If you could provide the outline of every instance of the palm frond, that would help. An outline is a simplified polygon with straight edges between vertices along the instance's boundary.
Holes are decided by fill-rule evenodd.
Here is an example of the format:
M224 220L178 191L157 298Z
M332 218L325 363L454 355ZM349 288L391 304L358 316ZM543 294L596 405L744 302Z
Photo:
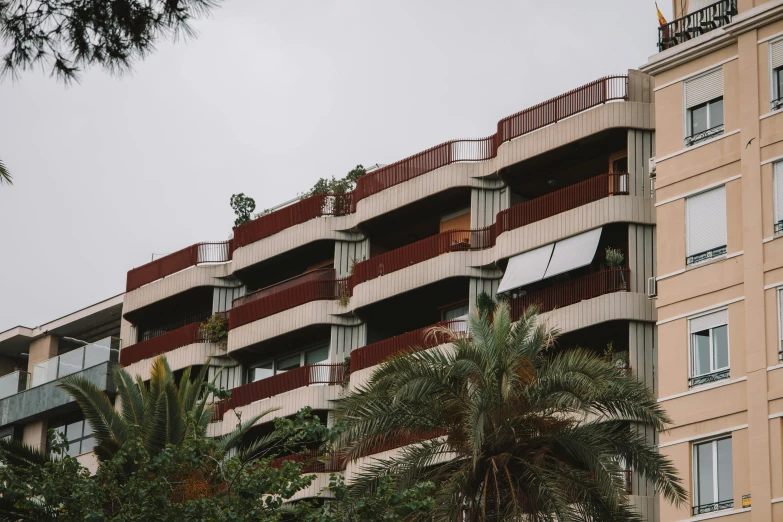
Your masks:
M11 185L13 184L12 176L7 168L4 164L2 160L0 160L0 185L6 184Z

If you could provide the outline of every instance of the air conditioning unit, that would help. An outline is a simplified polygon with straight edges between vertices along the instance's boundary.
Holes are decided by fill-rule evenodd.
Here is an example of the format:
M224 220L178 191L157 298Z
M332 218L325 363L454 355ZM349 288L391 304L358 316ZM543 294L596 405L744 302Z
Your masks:
M655 298L657 295L657 284L655 276L648 278L647 283L647 294L648 298Z
M649 158L648 169L650 180L650 197L654 197L655 182L656 176L656 166L655 157Z

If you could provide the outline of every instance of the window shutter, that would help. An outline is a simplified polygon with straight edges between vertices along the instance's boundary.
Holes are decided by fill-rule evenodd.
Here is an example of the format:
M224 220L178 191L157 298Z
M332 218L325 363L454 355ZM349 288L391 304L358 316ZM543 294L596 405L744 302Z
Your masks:
M688 6L687 13L691 14L699 10L709 6L716 2L713 0L690 0Z
M771 54L771 66L773 70L779 67L783 66L783 40L779 40L770 44Z
M778 303L779 307L778 311L779 319L779 336L782 342L783 340L783 289L778 289Z
M688 109L714 99L722 97L724 89L723 71L722 67L719 68L685 82L685 95L686 107Z
M728 324L728 310L723 310L690 319L689 324L690 333L699 332L708 329Z
M775 213L774 218L776 223L783 220L783 161L774 163L774 196L775 200L774 203Z
M687 235L687 255L690 256L711 250L726 245L726 206L725 185L687 198L686 203Z

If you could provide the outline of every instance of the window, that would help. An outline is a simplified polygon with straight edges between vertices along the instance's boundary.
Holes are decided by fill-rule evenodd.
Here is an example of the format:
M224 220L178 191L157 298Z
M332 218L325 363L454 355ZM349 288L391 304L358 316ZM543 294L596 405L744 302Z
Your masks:
M730 509L734 507L732 452L731 437L727 437L693 445L693 458L694 480L693 497L694 501L693 514L697 515L726 509Z
M63 422L53 426L54 431L66 437L69 445L67 454L71 456L77 456L92 451L96 444L90 425L84 420L78 420L73 422Z
M724 129L723 104L723 78L722 67L685 82L685 106L686 110L685 133L685 145L689 146L713 137L722 134Z
M771 82L771 107L773 111L783 106L783 40L778 40L769 44L770 52Z
M327 363L329 359L329 343L327 342L298 353L284 356L252 367L249 371L249 382L252 382L290 371L306 365Z
M779 161L774 163L773 183L774 187L773 193L774 203L773 201L774 211L774 233L777 234L783 232L783 161Z
M725 185L717 188L686 198L687 251L686 265L691 265L706 261L718 256L726 254L726 204Z
M779 328L779 337L780 341L778 354L781 361L783 361L783 288L778 288L778 300Z
M689 324L691 355L691 376L689 380L689 386L696 386L728 378L730 373L728 327L728 310L719 311L696 317L689 320Z

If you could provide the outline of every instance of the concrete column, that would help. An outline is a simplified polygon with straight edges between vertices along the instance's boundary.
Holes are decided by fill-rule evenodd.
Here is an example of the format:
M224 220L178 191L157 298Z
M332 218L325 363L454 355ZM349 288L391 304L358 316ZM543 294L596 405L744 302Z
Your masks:
M25 425L23 429L23 438L22 436L23 443L36 449L40 449L44 450L46 449L48 422L45 420L41 420Z
M54 357L58 354L58 338L52 335L46 335L32 341L29 348L28 365L28 372L32 373L34 366L39 363Z
M331 326L330 351L330 363L336 364L344 362L345 358L350 356L350 352L367 344L367 327L365 323L353 326L337 325Z
M734 461L744 460L748 463L752 501L751 521L758 522L772 521L771 506L770 442L766 348L766 336L764 286L764 266L761 204L757 203L763 200L761 182L760 149L758 35L754 29L738 37L739 61L739 107L741 146L742 223L744 259L745 348L747 373L748 435L748 455L735 454ZM740 506L741 496L747 492L735 491L735 508Z

